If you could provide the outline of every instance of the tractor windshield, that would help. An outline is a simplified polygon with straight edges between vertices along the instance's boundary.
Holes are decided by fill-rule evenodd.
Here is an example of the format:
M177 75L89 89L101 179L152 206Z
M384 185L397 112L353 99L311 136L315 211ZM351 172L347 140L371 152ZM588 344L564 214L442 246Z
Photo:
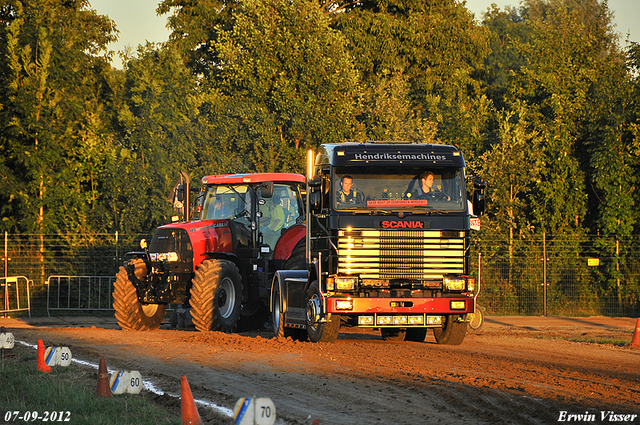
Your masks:
M202 214L201 218L204 220L221 219L228 219L248 215L251 210L251 196L248 195L248 185L220 185L218 186L212 186L208 187L203 202Z
M462 168L444 167L440 168L432 167L408 167L394 166L378 167L364 166L362 167L335 167L334 172L334 208L338 210L414 210L463 211L466 206L466 190Z

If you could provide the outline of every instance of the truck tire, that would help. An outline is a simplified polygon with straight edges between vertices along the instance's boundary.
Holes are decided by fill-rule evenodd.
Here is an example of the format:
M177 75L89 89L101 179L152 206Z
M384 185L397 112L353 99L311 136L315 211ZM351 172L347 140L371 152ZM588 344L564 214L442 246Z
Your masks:
M143 304L138 300L137 292L130 279L126 267L121 267L116 276L116 280L114 284L113 299L114 299L113 306L115 310L115 316L119 324L123 330L154 330L159 328L163 321L165 313L165 306L161 304ZM131 259L125 266L133 265L135 276L142 280L147 274L147 268L145 262L141 259Z
M434 328L433 331L437 344L456 345L460 345L463 341L465 337L467 328L467 324L465 321L457 322L458 315L447 315L444 324L442 328Z
M193 323L198 331L214 331L231 332L235 330L240 315L242 296L242 287L240 274L235 264L226 260L218 260L210 259L202 262L197 268L192 283L190 304Z
M381 328L381 335L383 340L388 341L404 341L407 331L403 328Z
M320 294L317 281L314 281L307 290L306 298L307 302L307 321L306 328L309 339L313 342L334 342L338 337L340 326L340 316L336 314L332 314L330 322L319 323L310 321L310 308L311 302L317 306L320 302L321 297Z
M475 331L479 330L483 325L484 319L484 315L482 309L477 305L474 313L467 314L469 320L468 325L470 330Z
M425 340L427 333L428 328L408 328L404 339L405 341L418 342L422 342Z
M295 340L302 341L306 339L306 331L284 327L284 313L282 310L280 292L280 286L276 284L272 293L272 309L271 316L273 327L274 337L279 338L285 338L289 337Z

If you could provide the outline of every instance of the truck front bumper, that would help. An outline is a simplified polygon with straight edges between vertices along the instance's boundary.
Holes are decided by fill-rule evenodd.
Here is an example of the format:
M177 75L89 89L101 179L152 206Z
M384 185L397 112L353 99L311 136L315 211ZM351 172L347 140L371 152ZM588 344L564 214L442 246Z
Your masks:
M458 315L462 316L475 312L474 297L461 297L452 298L367 298L331 297L326 299L327 313L357 316L359 326L384 327L408 327L413 326L422 327L429 326L438 327L442 325L445 315Z

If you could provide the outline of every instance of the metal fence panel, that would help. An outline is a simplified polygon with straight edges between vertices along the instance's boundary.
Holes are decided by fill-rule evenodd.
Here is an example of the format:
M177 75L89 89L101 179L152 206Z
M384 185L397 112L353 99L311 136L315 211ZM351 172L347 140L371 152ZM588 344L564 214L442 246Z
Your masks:
M31 283L27 277L23 276L9 276L5 277L0 277L0 298L2 301L0 305L0 314L5 315L16 312L27 311L30 318L31 314L31 308L30 285Z
M88 311L113 310L112 306L113 302L112 295L115 276L50 276L46 283L47 287L47 313L50 317L50 312L55 310L80 311Z

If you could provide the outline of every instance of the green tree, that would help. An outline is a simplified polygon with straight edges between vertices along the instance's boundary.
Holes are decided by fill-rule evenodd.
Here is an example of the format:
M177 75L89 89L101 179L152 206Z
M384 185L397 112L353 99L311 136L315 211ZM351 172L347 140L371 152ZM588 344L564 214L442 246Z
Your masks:
M436 2L424 0L365 0L348 6L345 2L333 2L333 7L345 6L340 13L334 13L332 26L344 33L349 41L349 49L366 90L364 98L375 98L388 87L396 87L395 97L405 96L413 116L419 119L437 124L437 138L443 142L460 146L470 158L481 152L486 142L484 131L490 112L490 103L484 95L481 84L476 75L489 51L489 31L476 24L471 13L461 3L450 0ZM402 85L384 80L395 79L400 75L409 87L406 96L402 92ZM367 118L371 112L369 103L364 106L360 116ZM391 120L396 111L387 110Z
M245 168L233 171L301 171L304 163L304 148L316 145L321 142L336 142L351 138L354 133L354 116L358 80L349 56L344 47L345 41L339 32L329 28L329 21L316 2L302 0L293 2L284 0L254 0L226 3L217 8L215 2L185 2L169 20L173 30L172 38L189 59L188 63L195 74L204 76L201 82L211 102L207 112L208 120L216 129L221 123L232 128L232 132L227 129L214 136L226 147L245 160ZM158 10L162 12L179 3L165 0ZM207 46L206 51L193 53L191 49L199 50L201 46Z
M77 232L87 235L102 230L100 219L103 213L99 199L104 160L110 149L108 131L104 118L103 100L105 93L104 74L108 64L104 51L107 44L115 39L113 21L88 9L88 1L12 0L3 5L0 35L2 106L0 116L3 182L2 198L3 228L40 233Z
M182 58L173 46L149 43L138 47L137 54L126 61L124 72L114 73L110 81L114 94L115 127L118 135L118 150L109 163L110 174L104 195L109 198L110 212L113 229L131 232L144 232L166 222L171 213L171 205L167 200L182 170L191 173L195 184L205 169L214 174L217 170L217 156L208 156L210 141L208 125L201 118L200 109L205 102L194 77L184 65Z

